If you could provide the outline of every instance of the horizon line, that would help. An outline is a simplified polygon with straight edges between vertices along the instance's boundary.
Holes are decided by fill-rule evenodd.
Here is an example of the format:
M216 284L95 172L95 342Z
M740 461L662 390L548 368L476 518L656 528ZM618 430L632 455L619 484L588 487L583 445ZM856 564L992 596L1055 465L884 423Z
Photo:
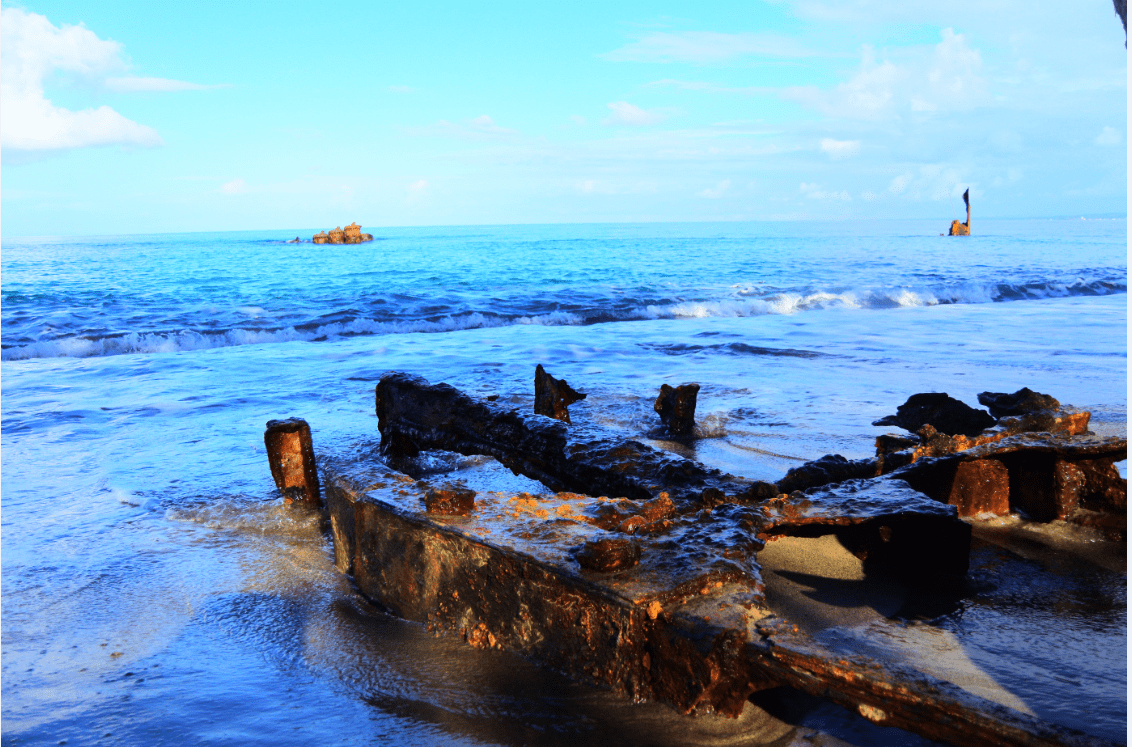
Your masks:
M937 219L913 217L862 218L787 218L699 220L597 221L545 222L540 221L505 223L444 223L422 224L391 224L387 225L359 224L364 228L368 227L374 230L416 228L474 228L520 226L570 226L681 225L776 223L832 223L916 221L932 222ZM0 240L68 238L104 238L132 236L181 235L235 233L289 232L294 231L306 232L313 229L309 228L266 228L177 231L159 231L93 234L78 233L5 235L0 231ZM979 221L1011 221L1106 220L1128 220L1128 213L1093 213L1081 215L1029 216L1008 216L980 217ZM330 229L316 227L315 231L325 231Z

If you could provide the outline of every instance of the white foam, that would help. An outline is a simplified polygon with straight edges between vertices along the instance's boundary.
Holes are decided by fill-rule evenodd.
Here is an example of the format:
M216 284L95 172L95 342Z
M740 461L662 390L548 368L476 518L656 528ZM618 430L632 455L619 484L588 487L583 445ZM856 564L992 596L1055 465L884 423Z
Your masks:
M971 284L939 289L888 288L802 293L786 292L751 298L752 288L727 289L738 296L708 300L645 305L615 314L596 307L591 314L557 311L545 314L508 317L477 312L434 319L379 320L360 318L321 325L310 329L283 328L271 330L241 329L205 333L194 331L135 333L100 338L64 337L11 347L0 352L0 360L60 357L88 357L137 353L165 353L244 345L347 338L352 336L442 332L516 325L577 326L594 317L626 321L641 320L709 318L740 318L767 315L788 315L827 309L874 309L922 307L943 304L981 304L1009 300L1052 298L1080 295L1104 295L1127 292L1120 283L1088 282L1078 279L1071 283L1037 282L1023 285ZM263 311L258 307L249 307L241 311Z

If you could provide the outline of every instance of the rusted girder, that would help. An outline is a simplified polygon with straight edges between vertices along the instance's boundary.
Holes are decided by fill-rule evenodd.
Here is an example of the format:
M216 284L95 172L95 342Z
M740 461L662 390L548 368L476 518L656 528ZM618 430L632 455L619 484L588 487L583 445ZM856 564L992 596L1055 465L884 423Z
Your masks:
M1120 475L1114 463L1127 459L1127 440L1121 438L1073 437L1047 433L1022 433L962 451L920 459L891 473L935 500L956 505L962 517L986 513L1000 515L1019 510L1035 521L1065 520L1099 529L1114 540L1126 537L1126 502L1127 482Z
M515 472L535 479L553 489L647 500L667 491L682 509L699 508L705 491L711 496L727 496L734 500L774 495L775 487L739 478L653 448L634 440L615 437L591 426L576 425L568 429L564 423L540 417L527 416L494 403L471 397L446 384L430 384L422 378L402 373L385 374L375 388L375 405L383 453L390 457L413 457L423 450L443 450L468 455L490 455Z
M794 478L833 480L785 495L778 485L748 481L598 429L529 416L405 374L388 374L376 386L375 401L384 452L390 464L412 469L411 459L424 449L487 455L559 492L548 496L481 491L473 499L458 485L430 485L370 460L320 459L337 566L354 577L363 594L400 617L463 637L471 646L509 649L573 678L637 698L660 700L688 712L707 709L736 716L751 692L783 684L834 700L878 723L961 745L1084 745L1104 742L1045 723L912 669L831 648L783 619L768 605L757 553L775 537L832 534L860 560L866 575L878 571L919 584L961 576L967 569L970 526L958 519L953 497L1005 470L1008 506L1029 487L1015 489L1014 472L1026 487L1049 477L1033 464L1063 464L1051 472L1065 491L1076 485L1078 506L1123 507L1124 494L1109 472L1127 445L1006 435L935 457L923 454L899 473L867 479L839 474L857 468L833 459Z
M322 458L338 568L353 574L361 593L399 617L425 624L429 630L458 636L474 647L510 650L576 680L604 687L633 698L663 701L683 711L738 715L750 693L782 684L833 700L884 726L896 726L933 739L964 745L1098 745L1103 743L978 698L949 683L892 664L829 649L768 609L752 556L762 544L750 534L760 507L731 503L673 518L667 531L634 536L628 562L591 571L577 555L596 544L623 537L584 520L603 499L568 493L533 501L521 496L479 495L474 512L465 517L428 515L423 508L430 486L374 463ZM798 515L780 524L781 506L771 511L771 528L800 527L821 508L796 506ZM930 506L945 513L950 508L933 502ZM898 480L886 484L899 491Z

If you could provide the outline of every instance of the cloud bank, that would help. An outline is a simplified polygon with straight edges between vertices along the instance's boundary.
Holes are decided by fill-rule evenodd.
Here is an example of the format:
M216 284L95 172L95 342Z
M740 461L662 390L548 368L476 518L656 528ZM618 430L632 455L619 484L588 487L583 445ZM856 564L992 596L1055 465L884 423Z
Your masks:
M127 69L119 42L102 39L81 25L54 26L46 17L16 8L2 8L0 12L0 144L6 152L32 153L111 145L150 147L163 145L163 140L155 129L128 119L107 105L76 111L54 105L46 96L43 82L55 73L67 73L86 86L124 93L202 90L216 87L169 79L124 75Z
M704 63L723 62L749 56L756 56L794 59L818 56L822 54L801 44L789 37L774 34L758 33L727 33L690 31L677 33L659 32L651 34L602 56L608 61L665 63L678 62Z

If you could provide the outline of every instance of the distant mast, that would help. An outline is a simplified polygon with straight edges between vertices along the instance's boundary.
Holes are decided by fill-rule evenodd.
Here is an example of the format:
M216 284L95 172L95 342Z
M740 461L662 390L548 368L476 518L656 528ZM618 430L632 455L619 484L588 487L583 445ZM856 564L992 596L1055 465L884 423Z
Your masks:
M969 187L963 194L963 199L966 206L967 216L966 223L961 223L957 220L953 221L950 228L949 235L954 236L961 235L965 236L970 235L970 216Z

